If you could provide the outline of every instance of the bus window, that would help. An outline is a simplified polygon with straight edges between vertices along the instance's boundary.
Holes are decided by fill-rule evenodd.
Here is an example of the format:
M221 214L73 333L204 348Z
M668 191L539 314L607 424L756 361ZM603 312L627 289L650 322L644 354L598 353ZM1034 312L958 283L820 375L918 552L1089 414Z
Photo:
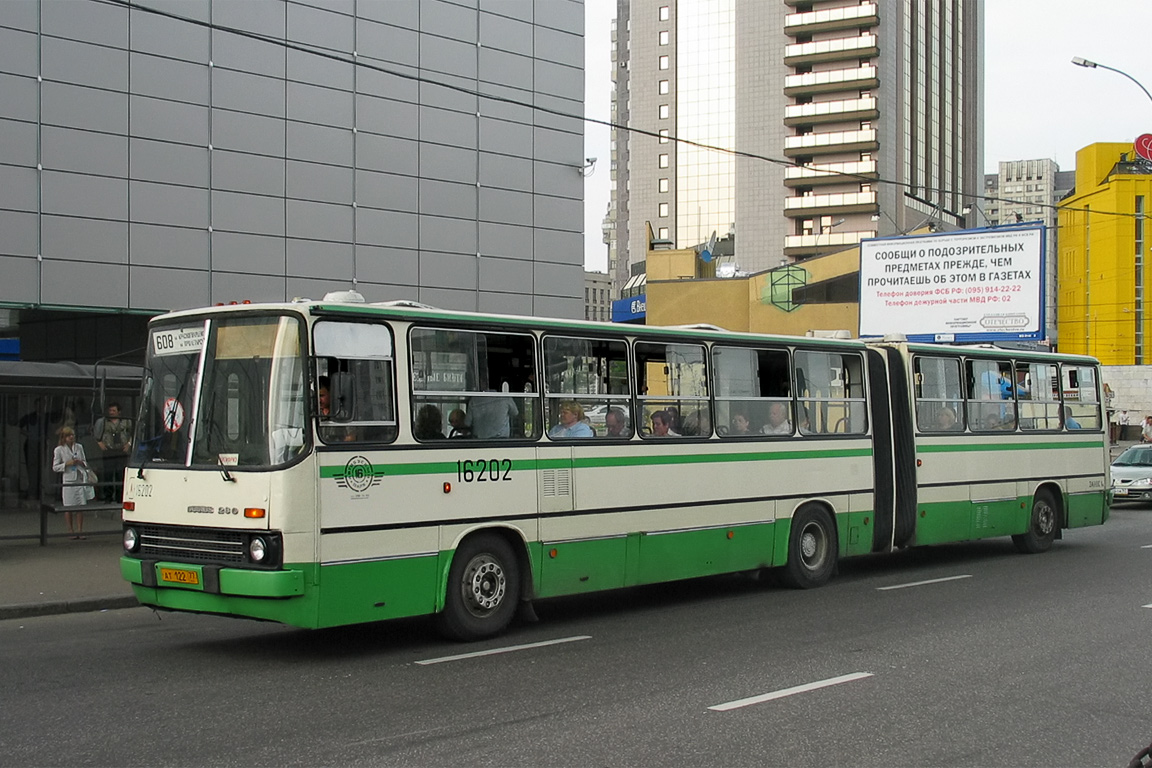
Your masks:
M714 346L712 350L714 388L717 412L717 431L722 437L737 438L763 434L792 435L794 420L792 410L789 361L787 351Z
M1059 381L1055 364L1021 363L1016 366L1016 387L1018 402L1019 425L1022 430L1056 430L1060 428L1060 400Z
M549 336L544 339L544 395L549 437L553 439L592 437L626 439L632 437L633 431L629 416L630 395L627 360L627 347L624 341Z
M441 434L448 438L466 438L484 440L537 439L541 428L539 396L536 391L535 342L532 335L447 329L414 328L410 335L413 422L421 425L417 440L438 440ZM430 429L438 411L441 419L440 430Z
M385 325L324 321L314 325L315 366L317 393L318 434L324 443L358 442L389 442L395 439L397 431L392 334Z
M969 397L968 404L968 425L972 431L987 431L1014 430L1016 415L1014 401L1015 390L1012 365L1009 361L994 360L968 359L966 372Z
M711 430L704 346L695 344L672 344L640 342L635 345L636 375L641 422L636 425L643 437L706 437L711 435Z
M1100 402L1095 368L1088 366L1062 365L1063 420L1065 429L1080 429L1101 430Z
M826 434L863 434L866 430L863 366L861 355L797 350L794 355L797 391L799 407L798 422L800 433L805 435Z
M960 360L956 358L917 356L914 360L916 412L918 430L925 432L955 432L964 430L960 368Z

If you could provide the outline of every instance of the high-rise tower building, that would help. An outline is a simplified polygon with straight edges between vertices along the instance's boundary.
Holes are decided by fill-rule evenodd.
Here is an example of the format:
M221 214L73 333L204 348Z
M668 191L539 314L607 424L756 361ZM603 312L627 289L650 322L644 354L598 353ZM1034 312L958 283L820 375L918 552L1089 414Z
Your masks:
M842 248L869 236L897 234L931 223L951 230L977 220L973 202L982 189L982 0L617 0L615 121L632 129L615 131L616 288L629 278L629 264L645 258L648 221L655 237L683 248L734 232L737 263L741 270L756 271Z
M1050 342L1057 339L1057 257L1058 247L1057 204L1075 185L1075 171L1061 172L1055 160L1042 158L999 162L997 174L986 174L984 186L984 200L979 203L989 226L999 226L1020 223L1040 223L1045 226L1044 283L1044 296L1046 321L1045 336Z

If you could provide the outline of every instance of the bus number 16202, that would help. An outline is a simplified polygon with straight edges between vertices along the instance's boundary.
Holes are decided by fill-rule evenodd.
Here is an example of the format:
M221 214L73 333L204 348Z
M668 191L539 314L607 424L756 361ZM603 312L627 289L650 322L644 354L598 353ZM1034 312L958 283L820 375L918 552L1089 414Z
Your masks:
M509 459L481 459L477 460L463 460L457 462L458 481L467 482L509 481L513 462Z

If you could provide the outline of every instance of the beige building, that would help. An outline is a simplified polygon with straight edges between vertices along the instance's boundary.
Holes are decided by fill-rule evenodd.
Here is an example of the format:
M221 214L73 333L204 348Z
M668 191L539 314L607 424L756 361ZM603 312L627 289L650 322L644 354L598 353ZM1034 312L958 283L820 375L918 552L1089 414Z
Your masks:
M860 255L858 245L844 250L749 274L739 273L732 277L701 277L700 261L695 249L654 250L647 253L646 321L648 325L712 324L727 330L802 336L811 331L846 330L853 337L858 335L859 320L858 287Z
M612 281L608 274L599 272L585 271L584 276L584 319L588 320L605 321L611 321Z

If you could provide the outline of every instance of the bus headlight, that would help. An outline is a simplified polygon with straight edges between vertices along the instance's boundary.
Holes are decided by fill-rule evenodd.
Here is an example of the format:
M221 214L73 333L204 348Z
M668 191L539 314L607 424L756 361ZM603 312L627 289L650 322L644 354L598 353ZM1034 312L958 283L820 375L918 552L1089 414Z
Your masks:
M124 529L123 536L123 544L125 551L132 553L137 551L139 547L139 538L135 528L129 527Z
M268 554L268 546L266 541L261 537L257 536L252 538L249 543L248 548L249 559L254 563L263 563Z

